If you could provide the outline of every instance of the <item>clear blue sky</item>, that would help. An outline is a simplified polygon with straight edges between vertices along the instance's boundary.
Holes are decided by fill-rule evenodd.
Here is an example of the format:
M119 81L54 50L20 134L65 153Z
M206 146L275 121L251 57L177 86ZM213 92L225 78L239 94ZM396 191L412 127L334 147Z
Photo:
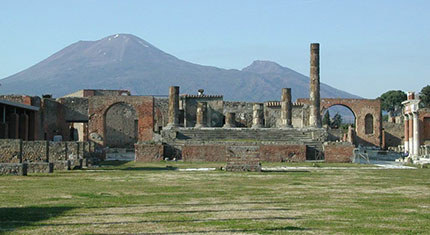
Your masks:
M240 69L250 64L253 60L271 60L307 75L309 74L309 43L318 41L321 45L321 81L340 89L368 98L373 98L390 89L400 89L406 91L418 91L424 86L430 84L430 1L371 0L270 0L260 1L208 0L182 1L178 0L166 1L159 0L145 1L74 0L36 1L0 0L0 79L11 75L31 66L70 44L80 40L95 40L117 33L131 33L151 43L160 49L177 57L195 63L220 67Z

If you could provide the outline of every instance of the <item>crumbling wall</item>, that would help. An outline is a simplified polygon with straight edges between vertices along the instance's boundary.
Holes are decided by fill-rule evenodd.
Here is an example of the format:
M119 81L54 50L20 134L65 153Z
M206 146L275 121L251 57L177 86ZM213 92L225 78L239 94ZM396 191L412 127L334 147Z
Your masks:
M0 139L0 163L18 163L22 162L22 154L21 156L22 150L22 140L18 139Z
M193 144L189 145L184 145L182 148L182 159L185 161L189 161L194 162L192 161L209 162L225 162L226 160L226 145L224 144L211 144L207 145L203 144L195 145L197 144Z
M306 159L307 149L307 145L260 145L259 154L261 161L272 162L304 162Z
M249 102L238 102L224 101L224 107L223 114L226 115L226 114L231 112L235 113L235 119L237 128L238 127L246 127L250 128L252 126L253 114L253 104L255 103Z
M259 154L259 146L228 146L226 152L227 150L227 162L226 171L261 171L261 166Z
M384 146L385 148L392 147L396 147L400 145L404 144L404 125L403 123L383 122L384 138Z
M64 118L66 121L73 122L87 122L88 120L88 98L70 97L66 97L68 98L61 98L57 99L57 103L58 102L62 105Z
M132 147L137 141L137 115L135 110L132 105L126 103L117 103L111 106L106 112L105 119L106 117L105 134L105 142L106 146L113 147Z
M281 107L280 102L276 101L272 101L274 102L266 102L265 104L264 111L265 127L268 128L277 128L281 126ZM307 116L308 110L308 106L306 105L293 104L292 111L292 126L295 128L301 128L305 127L305 124L308 120L308 114Z
M47 141L22 141L22 160L28 162L48 162L48 159L49 155L48 151L49 146Z
M207 127L222 127L224 118L223 111L224 106L223 103L223 97L218 95L184 95L180 97L182 108L184 111L184 123L185 127L194 127L196 122L197 102L206 102L207 104L206 120L208 120Z
M135 161L144 162L159 161L163 160L164 151L164 147L162 144L148 143L136 143L135 146Z
M131 105L137 114L138 120L138 141L149 141L153 139L154 117L153 115L154 111L154 101L153 97L143 96L107 96L103 97L99 96L89 97L89 121L88 125L89 131L89 139L104 147L106 145L106 125L106 111L112 106L118 103L125 103Z
M163 127L165 127L168 123L168 102L169 102L168 98L155 98L154 101L154 132L159 133Z
M323 145L325 160L325 162L336 163L345 163L352 162L352 159L354 155L354 151L355 147L351 143L343 142L327 142Z

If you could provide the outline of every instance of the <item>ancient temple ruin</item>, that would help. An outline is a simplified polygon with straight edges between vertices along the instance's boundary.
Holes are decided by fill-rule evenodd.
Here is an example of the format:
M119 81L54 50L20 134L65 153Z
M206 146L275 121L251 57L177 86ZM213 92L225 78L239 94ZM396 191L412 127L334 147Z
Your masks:
M135 149L135 161L159 161L165 159L171 159L189 161L226 161L229 149L233 146L249 147L254 153L258 151L261 161L273 161L282 162L293 161L322 160L334 162L350 162L355 145L382 147L382 130L381 105L379 100L365 99L320 98L320 67L319 44L314 43L310 45L310 97L292 101L290 88L279 89L279 101L267 101L263 103L225 101L222 95L205 94L203 88L196 94L181 94L178 86L169 87L169 97L139 96L132 95L126 90L101 90L87 89L56 99L48 95L41 97L19 96L0 96L0 109L2 120L0 124L0 151L2 162L10 162L14 157L7 152L9 141L21 140L26 146L35 141L41 145L48 146L55 143L89 143L89 154L96 152L101 159L109 149L117 148ZM351 128L343 142L330 142L327 129L323 128L321 119L322 113L333 105L341 105L350 109L356 117L355 128ZM21 157L28 153L20 151ZM43 161L49 161L46 157Z

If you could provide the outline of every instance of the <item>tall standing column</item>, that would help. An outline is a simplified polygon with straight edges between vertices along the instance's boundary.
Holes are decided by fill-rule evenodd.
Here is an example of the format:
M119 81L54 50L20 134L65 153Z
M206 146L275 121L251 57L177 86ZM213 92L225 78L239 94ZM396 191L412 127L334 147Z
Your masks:
M252 128L262 128L263 126L264 112L263 114L264 107L262 103L255 103L253 106L253 119Z
M226 113L225 119L225 123L223 127L226 128L231 128L235 127L235 113L229 112L230 113Z
M404 118L404 150L405 154L407 151L409 154L409 120L408 115L405 115Z
M281 127L292 127L292 109L291 88L284 88L282 89L281 104Z
M16 113L11 113L9 117L9 125L8 132L9 130L8 136L9 138L14 139L18 139L19 137L19 115Z
M420 140L419 129L419 121L418 114L419 113L415 112L413 114L413 143L414 155L419 155Z
M205 102L198 102L197 104L196 119L196 123L195 128L199 128L207 126L206 125L206 117L207 103Z
M319 55L319 43L312 43L310 47L311 54L310 63L310 104L311 102L310 109L310 115L309 119L310 123L310 126L317 127L322 127L321 117L320 110L320 78Z
M409 133L408 138L409 136L409 141L408 139L409 145L409 155L413 155L414 154L413 143L414 138L413 135L413 120L412 120L413 118L411 114L408 114L408 116L409 122L408 120L409 127L408 129Z
M168 123L167 128L179 127L179 86L172 86L170 87L169 88L169 97L168 116Z

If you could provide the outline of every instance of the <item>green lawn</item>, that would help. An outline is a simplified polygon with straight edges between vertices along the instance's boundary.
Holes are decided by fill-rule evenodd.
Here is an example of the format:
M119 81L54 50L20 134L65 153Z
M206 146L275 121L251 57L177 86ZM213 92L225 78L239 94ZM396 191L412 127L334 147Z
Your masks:
M407 170L403 169L378 170L362 168L358 170L354 164L330 164L318 163L319 168L327 166L353 166L353 169L331 170L312 170L281 172L245 173L234 173L222 171L200 172L185 172L172 170L178 168L211 167L222 167L222 163L162 163L112 163L96 169L57 172L53 174L35 174L24 177L12 176L0 176L0 234L91 234L150 233L163 234L187 233L226 234L236 233L263 234L309 233L325 234L332 233L428 234L430 230L430 169ZM291 166L312 166L312 164L287 164ZM266 164L273 167L277 164Z

